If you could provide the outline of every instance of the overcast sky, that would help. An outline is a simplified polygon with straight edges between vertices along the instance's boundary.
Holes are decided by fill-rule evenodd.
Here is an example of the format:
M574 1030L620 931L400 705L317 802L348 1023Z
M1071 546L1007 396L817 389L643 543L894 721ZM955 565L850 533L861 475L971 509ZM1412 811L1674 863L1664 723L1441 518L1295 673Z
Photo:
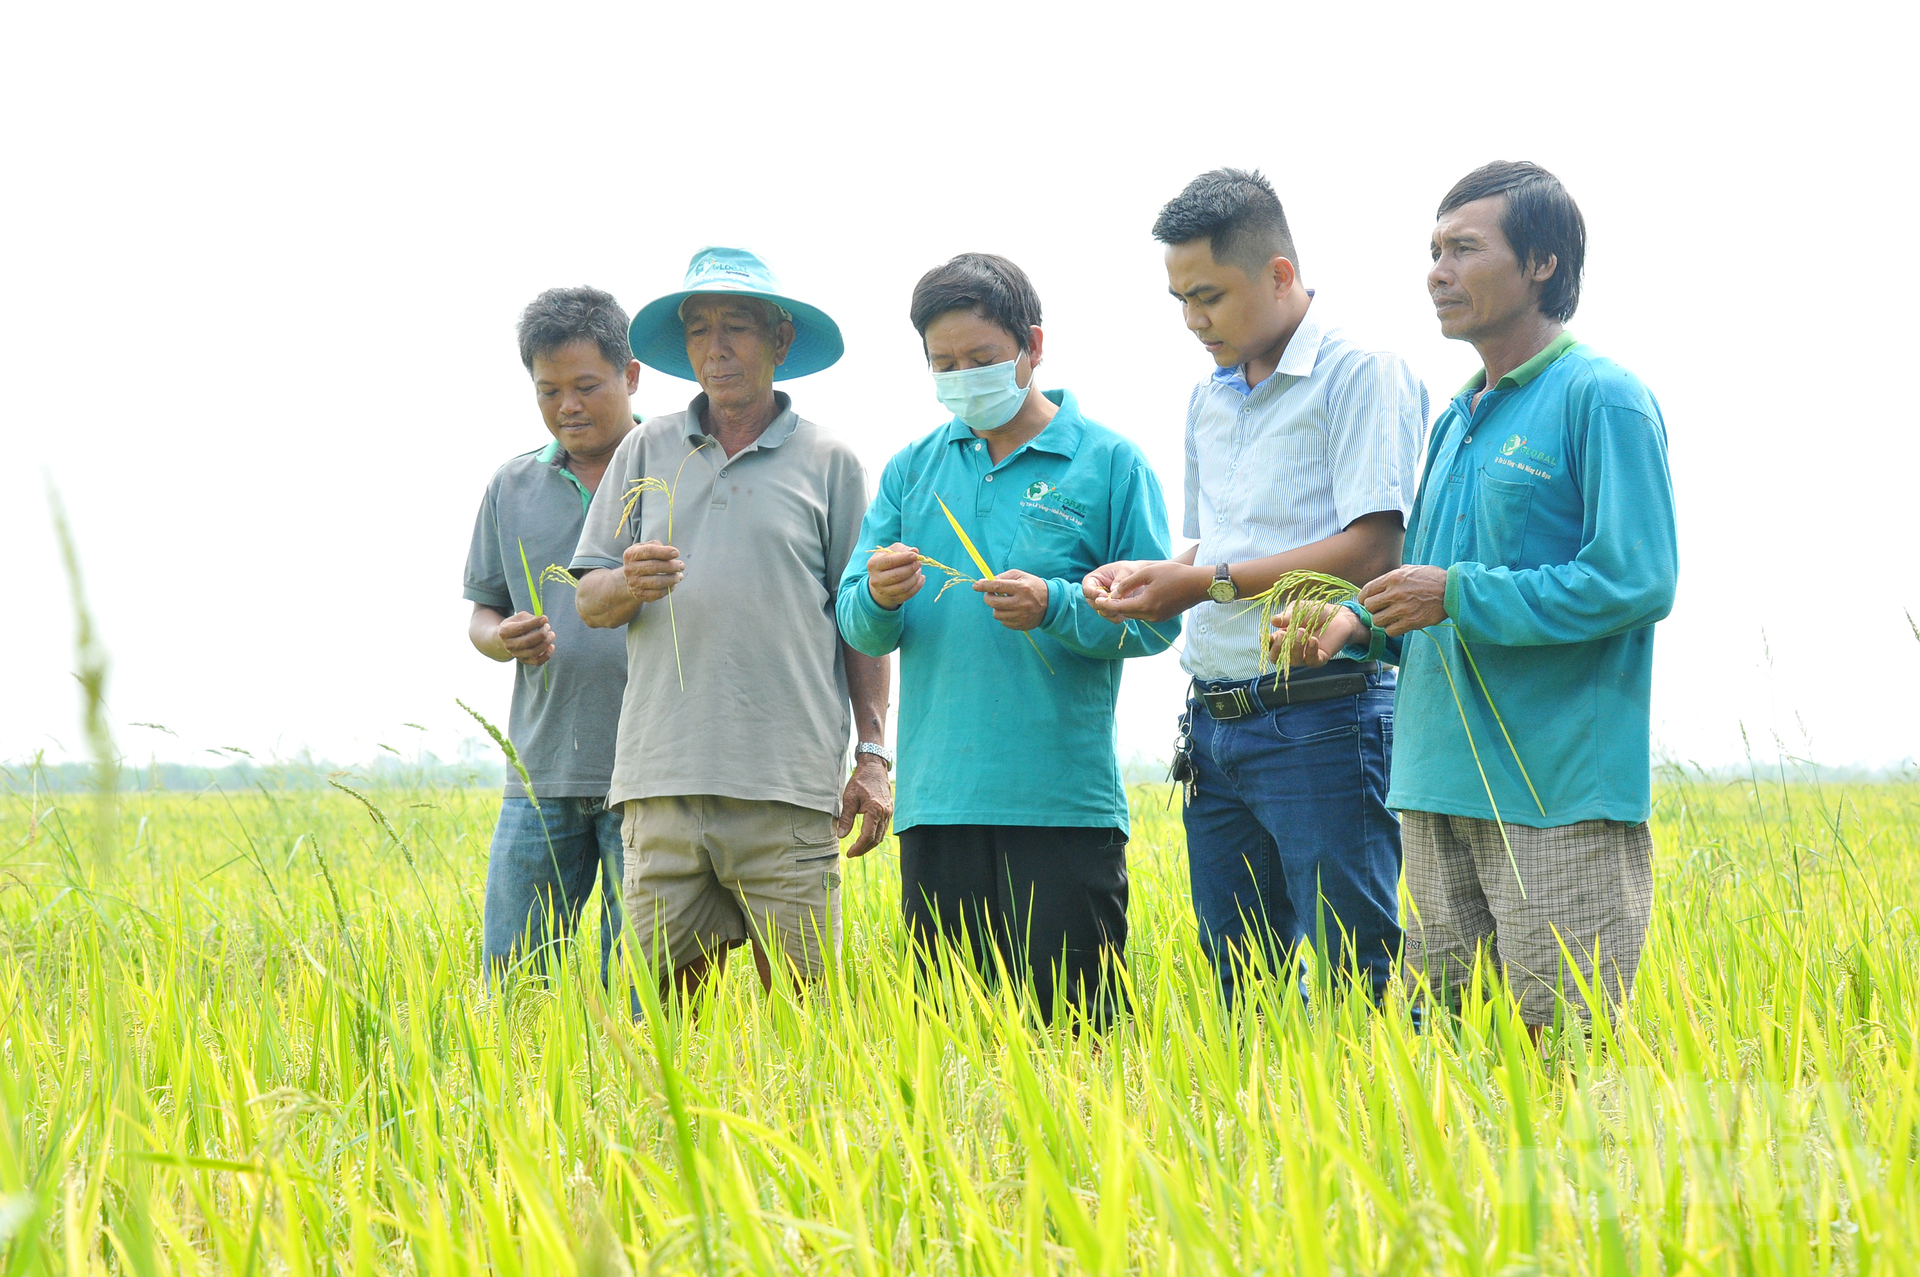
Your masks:
M1472 5L1065 6L579 5L429 7L394 4L29 6L11 13L0 57L6 179L0 524L21 609L0 704L0 759L79 753L70 617L44 499L47 479L65 495L113 668L109 704L126 754L212 761L211 746L359 761L383 744L451 753L469 732L456 695L504 719L509 676L467 645L460 573L479 493L498 463L546 439L512 337L518 310L546 286L595 283L633 309L677 285L691 252L708 243L748 245L843 326L848 354L831 371L786 384L800 412L852 439L874 480L889 454L942 421L906 311L912 282L955 251L999 251L1024 265L1042 294L1048 338L1042 385L1074 389L1088 414L1140 443L1178 507L1181 412L1208 359L1180 323L1149 228L1158 207L1196 173L1221 164L1261 167L1277 184L1317 300L1363 340L1404 354L1441 402L1478 366L1470 347L1440 340L1423 287L1433 207L1456 177L1489 158L1529 158L1557 171L1584 208L1592 242L1576 334L1642 376L1664 406L1680 513L1680 599L1657 639L1655 738L1673 756L1719 765L1786 747L1829 763L1890 764L1920 751L1920 566L1914 564L1915 408L1904 383L1917 327L1900 279L1916 190L1912 6ZM1122 752L1164 753L1183 682L1172 655L1129 667L1121 708ZM648 369L635 405L648 415L682 408L697 387Z

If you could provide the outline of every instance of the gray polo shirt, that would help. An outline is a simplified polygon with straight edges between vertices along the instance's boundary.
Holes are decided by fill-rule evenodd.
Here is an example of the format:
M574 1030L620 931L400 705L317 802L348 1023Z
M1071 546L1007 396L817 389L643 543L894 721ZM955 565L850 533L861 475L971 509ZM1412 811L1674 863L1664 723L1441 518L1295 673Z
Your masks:
M711 795L791 804L835 814L846 781L852 717L834 608L837 583L854 550L868 498L864 469L849 445L792 411L789 396L779 393L779 414L758 440L731 458L701 428L702 393L685 412L656 417L622 441L597 492L571 564L575 572L620 566L627 546L652 539L676 546L688 568L668 601L643 605L627 629L627 680L609 801L672 795ZM669 537L669 500L661 492L644 492L629 519L621 516L627 492L643 476L675 484Z
M611 780L621 695L626 676L626 655L618 634L586 627L579 617L570 586L551 580L538 585L557 650L542 671L514 661L515 680L508 731L539 797L605 797ZM564 454L557 440L546 447L508 460L492 477L479 508L465 570L464 598L504 613L536 612L519 555L522 543L536 582L547 565L570 563L592 495L562 463ZM510 797L525 796L520 780L509 767L505 792Z

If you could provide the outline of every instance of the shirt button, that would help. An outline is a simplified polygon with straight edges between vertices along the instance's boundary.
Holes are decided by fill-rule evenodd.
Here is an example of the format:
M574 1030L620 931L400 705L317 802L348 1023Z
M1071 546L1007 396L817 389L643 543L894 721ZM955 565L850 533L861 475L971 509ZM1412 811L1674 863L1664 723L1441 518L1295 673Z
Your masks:
M989 474L985 476L986 482L992 482L994 478L993 474Z
M1473 441L1473 437L1471 435L1467 435L1462 442L1469 444Z

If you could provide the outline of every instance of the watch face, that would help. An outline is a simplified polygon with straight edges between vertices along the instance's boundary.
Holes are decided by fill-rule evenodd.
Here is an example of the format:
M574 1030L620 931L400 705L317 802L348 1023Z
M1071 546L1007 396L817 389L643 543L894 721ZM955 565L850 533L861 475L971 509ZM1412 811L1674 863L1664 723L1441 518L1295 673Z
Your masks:
M1216 580L1208 586L1208 594L1214 601L1222 603L1232 601L1235 596L1235 589L1232 582Z

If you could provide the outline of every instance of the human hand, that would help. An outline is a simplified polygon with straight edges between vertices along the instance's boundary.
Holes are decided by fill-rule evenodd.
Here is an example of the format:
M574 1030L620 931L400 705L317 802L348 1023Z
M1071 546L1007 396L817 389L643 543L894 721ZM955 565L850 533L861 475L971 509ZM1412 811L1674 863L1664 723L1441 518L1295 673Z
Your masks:
M1011 630L1028 631L1038 627L1044 619L1049 601L1048 580L1016 569L1009 569L992 578L975 582L972 588L984 596L996 619Z
M1272 618L1272 630L1268 637L1269 658L1277 665L1284 662L1292 667L1313 669L1324 666L1348 646L1368 641L1371 632L1349 608L1331 604L1292 604ZM1316 636L1310 632L1316 625L1321 627ZM1325 611L1330 609L1334 615L1326 618Z
M896 610L923 588L926 579L921 567L918 550L898 542L884 549L872 551L868 564L868 590L875 603L885 610Z
M1141 565L1144 561L1115 561L1101 566L1086 574L1082 583L1083 596L1099 611L1107 601L1111 588L1118 577Z
M1207 598L1207 588L1213 578L1213 569L1170 560L1121 562L1095 571L1083 583L1083 592L1103 574L1112 571L1112 578L1104 583L1105 597L1099 600L1088 594L1098 613L1110 621L1142 620L1156 623L1177 616Z
M512 659L532 667L544 666L556 649L553 632L545 616L536 616L521 610L500 621L496 634Z
M653 541L628 546L623 555L623 573L629 590L635 599L642 603L656 602L666 597L684 578L685 564L679 558L676 548Z
M860 834L844 853L850 858L863 856L886 836L893 813L893 795L890 777L884 764L872 754L861 754L857 765L843 792L838 816L833 825L836 838L843 838L852 830L857 817L863 816Z
M1447 619L1445 604L1447 570L1439 567L1416 565L1401 567L1374 579L1361 589L1359 601L1373 616L1374 624L1394 637L1439 624Z

